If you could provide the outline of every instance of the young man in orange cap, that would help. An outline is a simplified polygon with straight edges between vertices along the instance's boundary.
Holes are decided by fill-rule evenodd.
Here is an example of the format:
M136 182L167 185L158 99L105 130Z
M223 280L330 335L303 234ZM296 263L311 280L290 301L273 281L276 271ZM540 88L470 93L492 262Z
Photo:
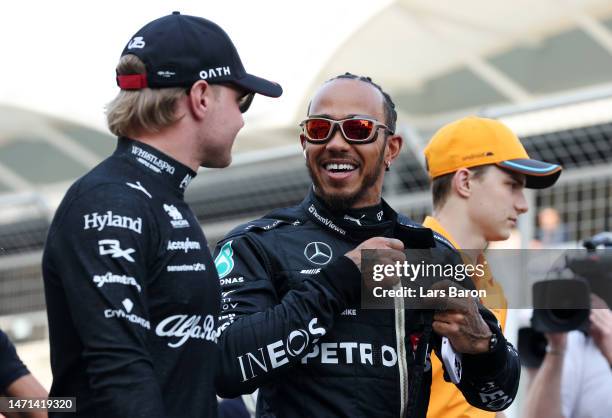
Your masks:
M558 165L530 159L519 139L511 130L499 121L471 116L448 124L435 133L424 151L426 159L428 172L432 180L433 214L425 219L423 225L443 235L456 249L485 250L489 242L506 240L516 226L518 217L529 209L523 193L525 187L538 189L552 186L560 176L562 168ZM432 393L427 418L458 417L493 417L495 413L482 410L471 406L453 384L444 381L441 362L432 356ZM487 273L484 278L474 281L475 288L487 290L487 298L480 301L495 314L504 329L507 303L501 286Z

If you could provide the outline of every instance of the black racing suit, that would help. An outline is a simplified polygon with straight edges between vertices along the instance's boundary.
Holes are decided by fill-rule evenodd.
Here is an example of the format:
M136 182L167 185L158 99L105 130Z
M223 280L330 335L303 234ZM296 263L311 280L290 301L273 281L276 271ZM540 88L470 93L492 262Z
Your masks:
M220 300L218 277L200 225L183 198L184 189L195 175L193 171L159 151L138 141L120 138L116 152L71 186L58 209L49 231L43 258L43 271L49 324L53 381L49 396L76 396L77 416L125 418L146 417L216 417L216 402L213 381L217 349L216 327Z
M431 331L432 311L404 310L360 310L360 272L353 262L343 255L368 238L378 236L399 238L410 248L428 248L443 244L444 238L435 239L431 230L420 227L394 212L383 200L381 222L362 227L333 213L312 193L298 206L279 210L234 229L217 245L215 261L222 289L219 345L221 357L217 378L217 393L226 398L259 389L258 417L424 417L427 409L431 380L429 353L433 347L439 350L441 339ZM492 352L475 355L463 355L463 377L458 387L471 404L491 411L504 409L512 402L517 390L520 373L518 354L504 337L493 314L481 306L481 314L500 342Z

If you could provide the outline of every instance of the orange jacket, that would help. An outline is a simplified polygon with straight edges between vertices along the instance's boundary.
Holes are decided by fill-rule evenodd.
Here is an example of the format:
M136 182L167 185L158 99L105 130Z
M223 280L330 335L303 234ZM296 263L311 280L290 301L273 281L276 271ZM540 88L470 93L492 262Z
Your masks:
M452 383L444 381L442 364L436 356L432 356L432 378L431 395L427 414L427 418L493 418L495 413L482 410L472 406L466 401L460 391ZM503 331L505 327L507 312L507 303L501 285L493 279L490 271L486 269L485 277L474 282L476 289L487 289L487 298L481 301L483 305L492 311L499 321ZM424 226L433 230L445 237L457 249L461 249L450 235L437 220L429 216L423 222Z

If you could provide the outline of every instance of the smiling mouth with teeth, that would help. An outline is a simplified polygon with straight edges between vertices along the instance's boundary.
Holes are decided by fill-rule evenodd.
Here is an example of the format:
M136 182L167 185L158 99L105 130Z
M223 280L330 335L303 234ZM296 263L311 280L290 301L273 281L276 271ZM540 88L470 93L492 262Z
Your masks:
M324 166L327 171L336 172L343 172L352 171L356 169L357 168L355 165L346 163L340 163L342 164L334 163L329 163Z

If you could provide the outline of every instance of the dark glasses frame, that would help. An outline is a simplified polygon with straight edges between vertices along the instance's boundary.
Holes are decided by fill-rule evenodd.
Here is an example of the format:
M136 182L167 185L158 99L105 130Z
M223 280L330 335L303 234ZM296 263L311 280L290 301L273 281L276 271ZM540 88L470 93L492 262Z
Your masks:
M247 112L251 105L253 101L254 97L256 93L254 92L245 92L238 100L238 106L241 113ZM229 83L217 83L217 85L222 85L224 86L242 90L242 88L236 85ZM192 86L189 86L185 91L186 95L190 95L191 90ZM213 82L208 84L213 85Z
M238 101L238 105L240 112L244 114L246 112L247 112L251 105L253 101L254 97L256 93L254 92L248 92L241 96Z
M351 144L366 144L376 141L378 134L378 130L382 128L391 135L395 133L385 125L372 118L355 116L353 117L337 120L323 117L314 117L308 118L302 121L299 126L302 128L302 133L307 141L313 144L323 144L329 142L336 130L338 128L346 141ZM363 120L373 123L373 127L368 137L361 139L349 138L346 134L343 124L348 121L356 121ZM326 137L321 139L317 139L309 136L306 125L308 122L313 120L322 120L330 123L330 128Z

